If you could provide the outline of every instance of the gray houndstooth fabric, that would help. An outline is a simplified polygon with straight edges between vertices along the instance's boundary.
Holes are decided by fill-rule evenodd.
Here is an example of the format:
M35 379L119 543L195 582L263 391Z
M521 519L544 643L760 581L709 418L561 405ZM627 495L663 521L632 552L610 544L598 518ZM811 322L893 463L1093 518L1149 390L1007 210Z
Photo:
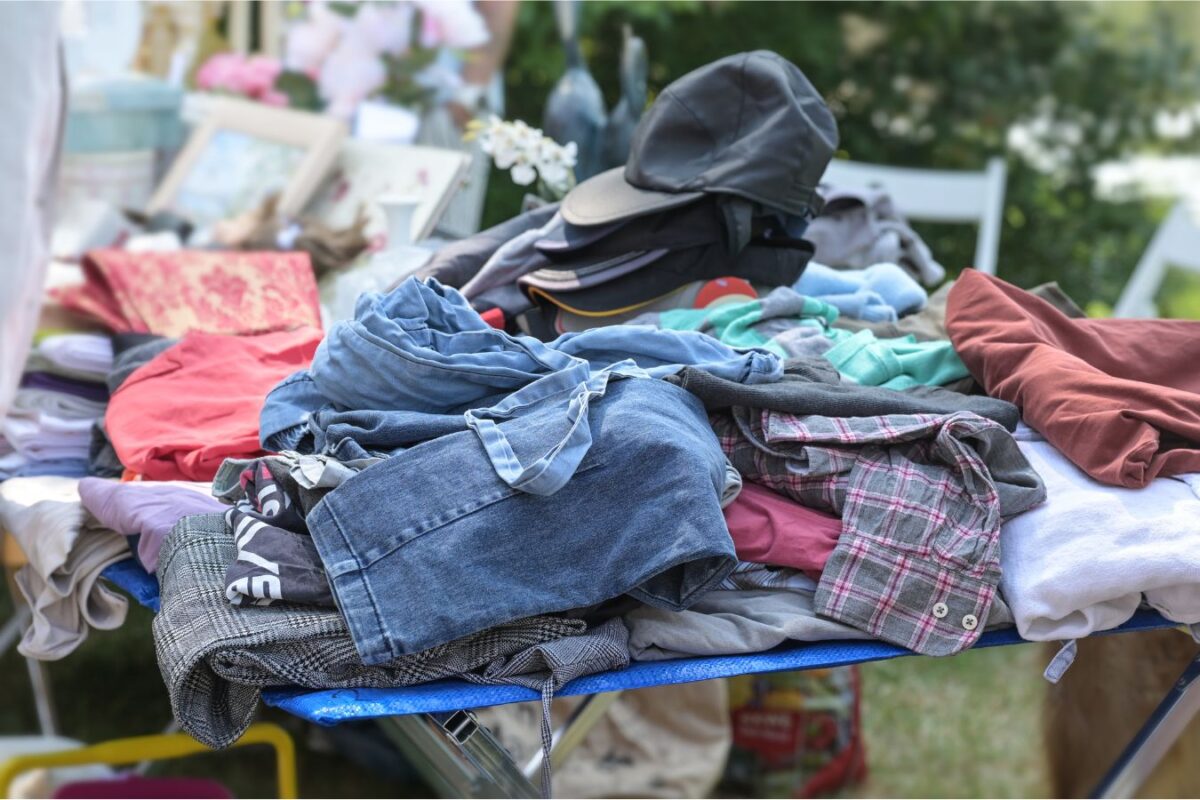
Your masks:
M161 610L152 624L157 654L174 715L184 730L210 747L223 747L235 742L252 722L262 687L292 685L308 688L379 688L403 686L454 676L490 683L511 683L517 662L504 661L536 646L584 632L583 621L537 616L500 626L376 667L363 666L339 611L279 603L269 606L232 607L224 596L225 572L236 551L223 514L186 517L175 526L160 554ZM532 658L529 669L546 670L546 661Z
M549 799L551 795L550 753L552 742L551 707L554 693L566 683L576 677L629 666L628 630L620 618L613 618L582 635L567 637L528 648L509 659L497 659L480 674L462 676L467 680L480 683L512 683L540 691L542 705L541 736L543 751L541 770L542 794Z

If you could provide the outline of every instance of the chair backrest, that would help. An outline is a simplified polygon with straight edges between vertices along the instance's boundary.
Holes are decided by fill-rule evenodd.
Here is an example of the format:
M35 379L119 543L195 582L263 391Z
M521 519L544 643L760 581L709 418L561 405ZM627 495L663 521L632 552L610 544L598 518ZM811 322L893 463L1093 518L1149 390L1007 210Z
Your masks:
M1154 317L1158 315L1154 300L1170 265L1200 273L1200 208L1194 208L1182 201L1174 206L1155 234L1127 283L1114 310L1116 317Z
M899 211L908 219L934 222L975 223L979 228L973 267L989 274L996 274L998 251L1006 183L1006 163L1001 157L990 158L983 171L931 170L882 166L842 160L831 161L822 180L834 186L854 188L882 188L890 195Z

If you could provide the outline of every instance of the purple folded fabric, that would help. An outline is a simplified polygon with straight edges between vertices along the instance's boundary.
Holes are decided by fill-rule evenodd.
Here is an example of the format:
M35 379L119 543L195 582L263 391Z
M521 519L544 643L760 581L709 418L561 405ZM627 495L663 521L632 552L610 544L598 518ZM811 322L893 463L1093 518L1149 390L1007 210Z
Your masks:
M166 537L179 520L189 515L221 513L228 507L212 497L181 484L149 482L125 482L89 477L80 481L78 489L83 506L103 525L126 536L138 536L137 557L147 572L155 573L159 552Z
M45 372L25 372L22 377L20 386L24 388L37 388L60 392L99 402L107 402L109 395L108 390L104 383L98 383L77 380Z

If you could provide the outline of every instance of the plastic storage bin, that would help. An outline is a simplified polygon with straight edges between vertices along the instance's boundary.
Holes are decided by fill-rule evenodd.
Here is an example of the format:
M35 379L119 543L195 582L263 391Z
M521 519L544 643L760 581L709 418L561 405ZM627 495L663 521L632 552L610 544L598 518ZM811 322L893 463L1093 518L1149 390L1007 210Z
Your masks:
M163 153L176 150L181 144L185 133L180 114L182 91L154 78L131 76L114 79L84 81L71 88L64 140L64 152L71 154L126 152L148 150Z

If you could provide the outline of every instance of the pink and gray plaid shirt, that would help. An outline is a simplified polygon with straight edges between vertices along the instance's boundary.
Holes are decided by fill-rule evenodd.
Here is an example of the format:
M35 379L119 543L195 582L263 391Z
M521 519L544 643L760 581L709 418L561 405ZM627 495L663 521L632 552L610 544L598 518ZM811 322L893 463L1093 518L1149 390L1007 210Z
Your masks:
M841 515L844 531L822 574L815 597L817 612L924 655L949 655L972 645L983 631L1000 577L999 534L1002 517L1024 511L1045 499L1045 487L1003 426L966 411L947 415L904 415L842 418L795 415L736 407L731 415L713 415L712 424L728 457L745 479L760 483L809 507Z

